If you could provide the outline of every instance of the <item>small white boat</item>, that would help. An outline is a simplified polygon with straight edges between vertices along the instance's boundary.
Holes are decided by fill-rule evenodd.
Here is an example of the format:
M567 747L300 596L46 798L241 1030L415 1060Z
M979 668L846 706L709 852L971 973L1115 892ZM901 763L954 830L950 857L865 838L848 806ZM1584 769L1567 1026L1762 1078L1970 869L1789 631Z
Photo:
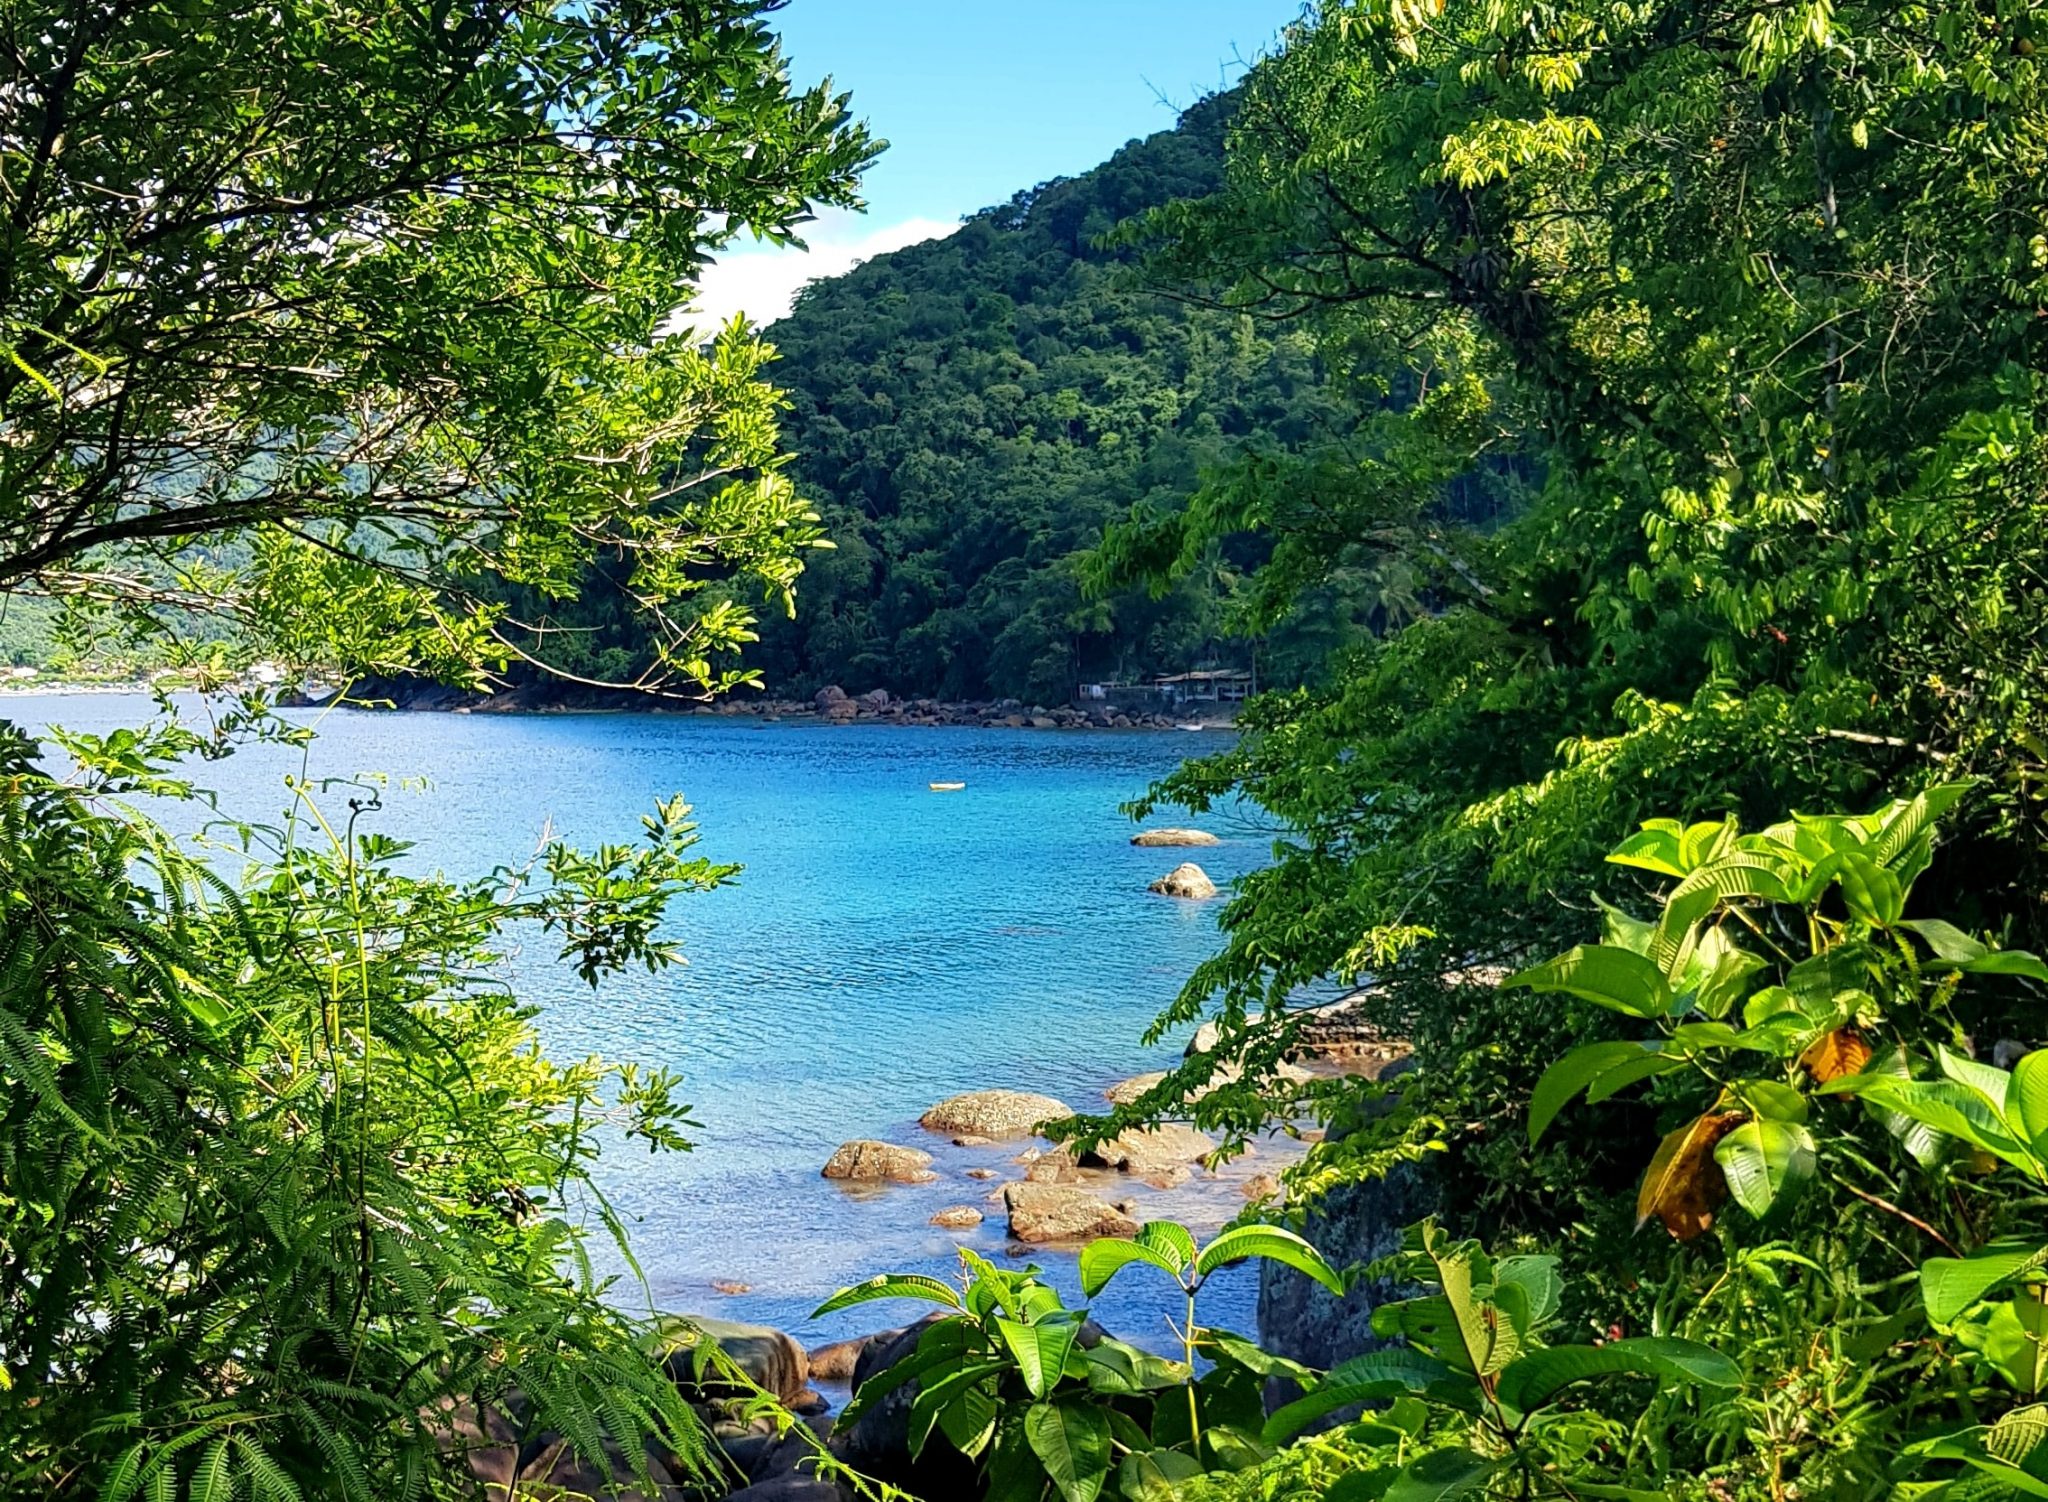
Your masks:
M1181 723L1176 727L1181 730L1188 732L1197 732L1207 728L1199 723Z
M933 781L928 784L930 790L937 792L946 792L962 790L966 787L965 782L957 781Z

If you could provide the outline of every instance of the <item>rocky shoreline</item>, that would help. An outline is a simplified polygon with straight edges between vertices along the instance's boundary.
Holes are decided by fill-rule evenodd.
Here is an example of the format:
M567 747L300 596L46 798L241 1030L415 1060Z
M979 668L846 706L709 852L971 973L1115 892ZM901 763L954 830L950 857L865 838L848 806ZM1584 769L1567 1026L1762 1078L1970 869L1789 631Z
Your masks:
M357 681L346 690L346 704L418 712L505 714L631 712L755 718L767 721L808 720L829 724L882 723L929 727L1040 729L1116 729L1161 730L1230 728L1232 706L1209 704L1176 712L1180 717L1101 704L1087 707L1028 705L1017 699L961 701L896 697L884 688L853 696L834 685L823 688L809 699L729 697L709 702L554 681L518 685L488 693L459 689L421 679L377 678ZM279 700L281 707L326 708L343 701L342 691L289 693Z

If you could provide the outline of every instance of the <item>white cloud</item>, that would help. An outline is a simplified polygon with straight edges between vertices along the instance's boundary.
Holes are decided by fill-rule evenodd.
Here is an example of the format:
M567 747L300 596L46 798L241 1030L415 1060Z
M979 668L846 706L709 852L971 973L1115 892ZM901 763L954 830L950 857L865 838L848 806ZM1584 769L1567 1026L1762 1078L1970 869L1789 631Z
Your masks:
M810 281L842 274L864 260L920 242L948 236L959 227L958 223L918 217L878 227L854 215L828 213L808 229L806 250L770 247L728 249L704 273L692 308L677 313L674 326L707 330L729 321L735 313L744 312L755 325L763 327L788 314L798 291Z

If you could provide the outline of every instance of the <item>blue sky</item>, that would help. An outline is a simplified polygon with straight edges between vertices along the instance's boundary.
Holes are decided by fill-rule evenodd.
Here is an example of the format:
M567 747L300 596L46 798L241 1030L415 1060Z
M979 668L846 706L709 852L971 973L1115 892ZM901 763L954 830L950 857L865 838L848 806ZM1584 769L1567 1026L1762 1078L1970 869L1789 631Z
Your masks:
M803 280L845 270L858 259L950 231L962 217L1048 178L1085 172L1130 139L1170 127L1179 108L1232 81L1302 8L1299 0L863 0L794 0L769 21L782 35L794 80L807 85L830 73L836 88L852 91L855 111L892 145L866 178L867 216L828 214L806 234L810 255L736 247L707 275L700 300L703 317L725 317L738 308L762 323L780 315Z

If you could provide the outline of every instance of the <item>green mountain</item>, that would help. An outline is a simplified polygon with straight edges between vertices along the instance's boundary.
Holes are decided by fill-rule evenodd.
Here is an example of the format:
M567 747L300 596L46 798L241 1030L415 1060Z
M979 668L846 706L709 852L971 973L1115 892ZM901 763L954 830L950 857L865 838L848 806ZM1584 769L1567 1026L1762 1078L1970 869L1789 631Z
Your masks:
M1129 145L1091 173L1042 185L970 218L954 235L875 258L847 274L811 285L768 336L784 355L774 374L795 403L788 435L801 485L819 500L837 551L819 555L801 580L796 618L767 622L756 658L774 687L803 690L827 683L956 698L1011 695L1044 703L1066 700L1077 682L1178 668L1247 651L1220 639L1220 598L1255 560L1222 550L1161 600L1135 590L1099 602L1083 598L1077 560L1138 502L1177 507L1204 471L1249 443L1297 444L1338 419L1307 339L1173 299L1143 285L1127 253L1096 244L1117 223L1155 205L1212 192L1222 184L1223 134L1232 95L1198 104L1173 129Z

